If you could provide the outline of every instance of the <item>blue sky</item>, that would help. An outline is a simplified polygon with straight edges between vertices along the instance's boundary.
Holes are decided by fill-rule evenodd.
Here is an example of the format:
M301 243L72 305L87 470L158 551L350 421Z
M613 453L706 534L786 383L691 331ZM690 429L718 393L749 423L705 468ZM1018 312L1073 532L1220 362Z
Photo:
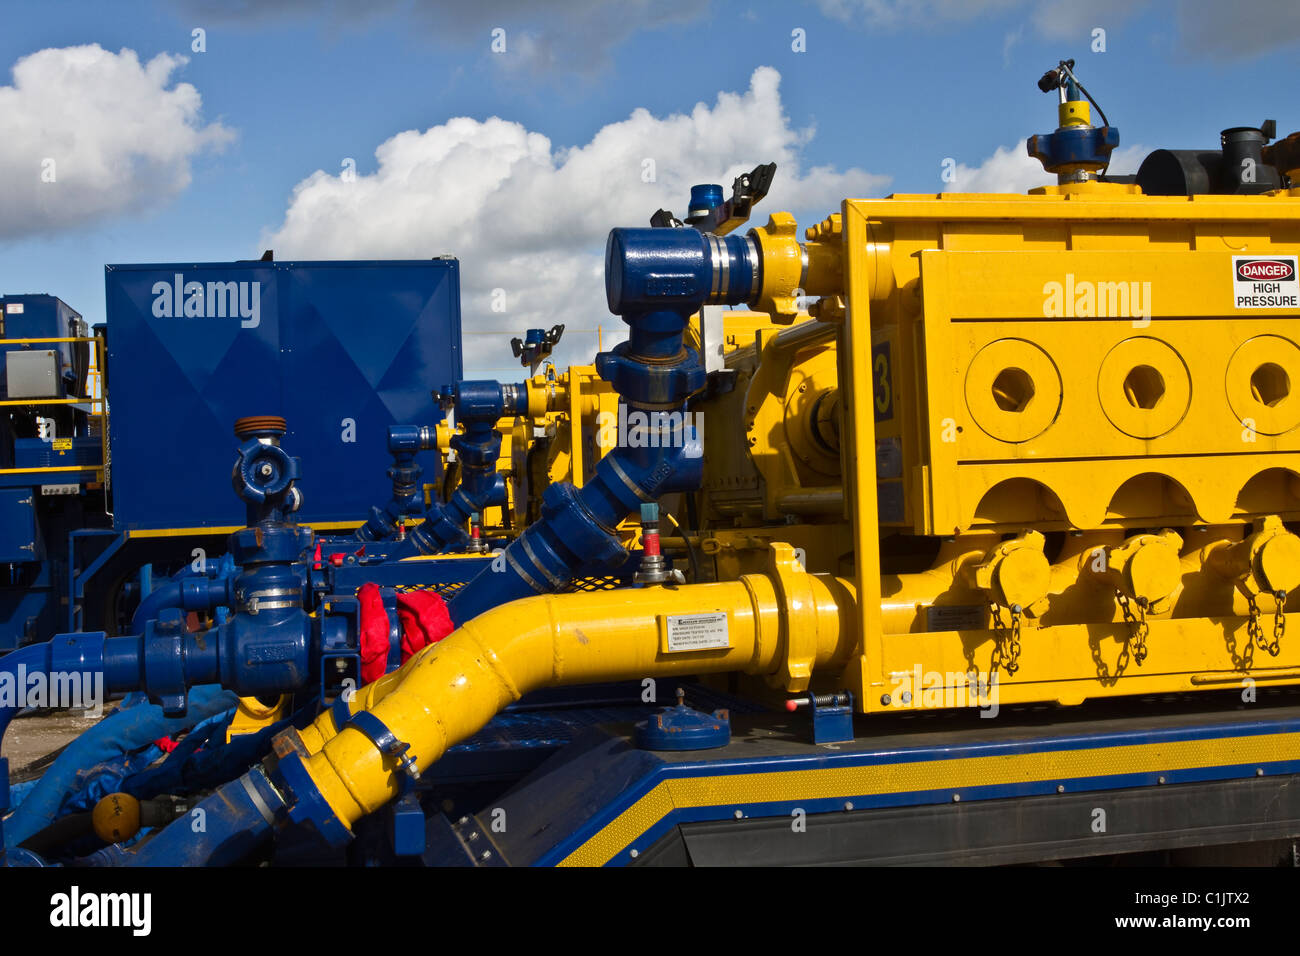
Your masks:
M5 4L0 59L6 71L31 54L97 44L110 60L91 63L95 98L68 78L67 53L47 56L21 85L0 90L0 174L22 185L0 202L0 291L56 293L93 321L102 320L104 262L216 261L257 256L270 243L279 258L460 255L466 275L466 329L515 331L560 320L576 329L619 326L600 306L599 251L608 226L641 224L661 202L682 213L689 181L722 181L780 153L785 199L802 222L831 212L848 191L938 192L942 160L956 159L970 187L1026 188L1025 167L994 155L1056 125L1053 100L1034 86L1041 72L1068 56L1128 146L1213 146L1220 128L1276 118L1283 133L1300 128L1294 93L1300 3L1181 1L1067 4L1052 0L832 0L738 3L672 0L605 6L582 0L545 5L489 0L467 5L400 1L52 2ZM501 339L483 335L469 351L476 369L504 375L510 363ZM129 80L123 49L145 64L162 53L186 57L143 84ZM472 187L499 143L521 155ZM201 101L171 97L176 113L148 123L179 84L190 84ZM382 171L375 149L406 129L420 135L395 143L392 167ZM59 155L60 178L39 192L41 161ZM345 158L355 159L359 190L345 194L340 175ZM654 184L636 175L641 154L660 161ZM488 293L506 288L509 310L493 314ZM589 354L590 339L574 333L571 359ZM666 120L705 104L697 125ZM505 30L505 53L492 52L493 29ZM1091 52L1095 28L1105 29L1105 52ZM195 28L205 30L205 52L191 50ZM805 52L794 51L793 30L804 30ZM447 129L452 117L472 117L474 125ZM440 194L432 205L415 202L420 191ZM741 100L724 108L720 92Z

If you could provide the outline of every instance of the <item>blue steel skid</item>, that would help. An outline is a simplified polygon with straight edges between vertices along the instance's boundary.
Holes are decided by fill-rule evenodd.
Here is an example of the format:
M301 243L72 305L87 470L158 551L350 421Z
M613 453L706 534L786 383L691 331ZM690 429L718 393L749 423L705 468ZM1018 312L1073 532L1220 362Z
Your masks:
M915 826L881 833L882 813L909 808L925 826L960 828L972 804L992 813L1038 813L1042 852L1088 854L1046 800L1158 801L1146 792L1170 784L1168 800L1186 799L1198 840L1291 838L1300 832L1300 725L1293 690L1274 688L1258 711L1241 711L1233 692L1136 718L1122 707L1048 720L1028 711L993 725L975 711L853 717L863 698L849 690L812 687L812 661L837 660L849 648L849 584L803 571L789 544L769 543L770 573L697 587L745 589L753 603L673 623L675 579L629 549L619 527L636 513L653 539L664 496L698 491L704 479L703 443L686 410L710 382L690 321L705 308L754 304L769 283L759 235L735 233L772 180L773 165L738 178L730 201L715 184L693 188L685 222L660 209L651 228L613 229L605 251L606 303L628 326L628 340L596 356L596 368L626 408L659 423L656 439L609 448L582 486L554 481L543 493L540 516L491 555L466 554L473 516L508 500L499 468L501 419L527 413L527 384L459 380L459 364L433 396L461 429L450 442L460 466L459 487L425 507L419 454L437 445L426 398L405 397L367 457L370 478L389 455L388 485L330 489L322 520L308 522L321 444L288 429L314 412L298 393L266 409L224 405L239 441L231 485L244 506L241 525L226 528L216 516L188 526L228 534L228 558L176 574L142 595L127 635L77 631L25 646L0 659L0 678L23 669L91 675L111 693L142 692L171 719L219 686L245 699L290 696L292 707L256 735L211 750L231 757L188 792L207 815L204 832L164 819L143 838L92 846L5 840L3 861L12 865L220 865L247 861L449 865L623 865L658 862L899 862L913 846L942 855ZM612 577L629 608L661 602L661 657L673 651L674 626L695 627L691 640L717 640L704 617L751 627L754 660L775 653L769 668L742 672L763 680L784 667L786 714L763 705L732 669L701 675L665 667L673 679L587 683L572 679L558 638L518 687L503 657L474 631L490 613L546 616L577 581ZM360 691L360 585L378 584L388 624L389 672L402 662L397 590L420 585L441 591L456 633ZM1061 128L1028 146L1064 182L1093 184L1119 138L1110 126L1091 127L1068 60L1043 88L1062 90ZM440 660L484 676L497 710L458 738L443 726L463 713L412 708L424 725L404 739L390 703L421 672L441 677ZM166 282L153 270L125 285L158 291L169 317L184 312L191 265ZM815 839L798 849L777 837L792 815L805 814L823 841L851 833L839 856ZM297 273L254 262L235 283L267 282L279 298L293 297ZM1163 848L1178 840L1144 818L1106 846ZM1246 827L1223 828L1222 820L1252 800L1275 808ZM127 769L120 773L122 793L175 796ZM232 327L255 333L261 324L240 286ZM425 730L448 744L423 766L412 741ZM381 500L364 523L322 529L359 505ZM989 852L1012 860L1032 843L1027 830ZM374 779L354 779L330 761L350 754ZM195 632L186 625L186 612L212 612L213 625ZM153 768L175 781L196 755ZM531 335L517 351L528 363L548 337ZM8 765L1 760L0 810L9 806ZM123 544L103 534L100 566ZM703 648L723 658L734 649L730 638ZM0 738L18 709L0 706ZM675 707L655 689L679 685ZM639 573L655 590L626 587ZM1220 814L1195 817L1196 802ZM206 370L219 380L224 358Z

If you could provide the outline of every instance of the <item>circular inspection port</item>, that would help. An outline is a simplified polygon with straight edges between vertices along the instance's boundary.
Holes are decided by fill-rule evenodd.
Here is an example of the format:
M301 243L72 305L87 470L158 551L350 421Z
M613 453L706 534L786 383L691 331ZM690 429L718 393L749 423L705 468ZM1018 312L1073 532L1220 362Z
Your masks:
M1123 383L1125 397L1134 408L1148 410L1156 408L1165 393L1165 381L1159 371L1150 365L1139 365L1130 370Z
M1178 352L1166 342L1151 336L1135 336L1116 343L1102 361L1098 375L1098 399L1108 420L1125 435L1145 441L1161 437L1177 427L1187 413L1191 397L1191 378L1186 366Z
M1016 366L1003 369L995 378L991 390L995 402L1001 410L1011 412L1023 412L1036 393L1031 375Z
M1062 401L1062 385L1059 371L1047 353L1038 345L1022 339L1004 338L987 343L975 354L967 370L964 391L968 410L972 420L987 436L1002 442L1021 443L1034 439L1052 425L1059 413Z
M1269 362L1260 365L1252 374L1250 382L1253 398L1270 408L1275 407L1290 395L1290 379L1285 369L1275 363Z
M1258 435L1275 436L1286 434L1300 425L1300 397L1293 392L1291 383L1300 379L1300 346L1290 339L1274 334L1260 334L1242 343L1228 361L1225 378L1226 394L1231 410L1245 428Z

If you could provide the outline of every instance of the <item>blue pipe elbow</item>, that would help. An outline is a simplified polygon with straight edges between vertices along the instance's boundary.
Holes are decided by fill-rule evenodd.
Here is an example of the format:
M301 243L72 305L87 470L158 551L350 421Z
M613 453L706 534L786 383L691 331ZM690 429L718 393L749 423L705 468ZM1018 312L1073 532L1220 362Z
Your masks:
M141 633L146 622L157 619L160 613L167 608L179 608L186 611L206 611L221 606L229 607L233 601L233 581L238 570L229 555L224 555L220 560L209 562L205 571L197 572L186 569L142 598L132 619L131 628L133 633Z

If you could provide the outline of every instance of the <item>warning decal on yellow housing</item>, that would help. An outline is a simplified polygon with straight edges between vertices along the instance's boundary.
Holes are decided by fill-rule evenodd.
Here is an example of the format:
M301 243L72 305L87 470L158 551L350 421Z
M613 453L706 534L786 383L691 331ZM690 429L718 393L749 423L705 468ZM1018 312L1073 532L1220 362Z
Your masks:
M1297 270L1297 257L1280 255L1233 256L1233 277L1234 307L1239 309L1262 308L1283 309L1300 307L1300 277Z
M663 651L676 652L712 649L725 649L730 647L728 617L725 611L710 613L664 616Z

